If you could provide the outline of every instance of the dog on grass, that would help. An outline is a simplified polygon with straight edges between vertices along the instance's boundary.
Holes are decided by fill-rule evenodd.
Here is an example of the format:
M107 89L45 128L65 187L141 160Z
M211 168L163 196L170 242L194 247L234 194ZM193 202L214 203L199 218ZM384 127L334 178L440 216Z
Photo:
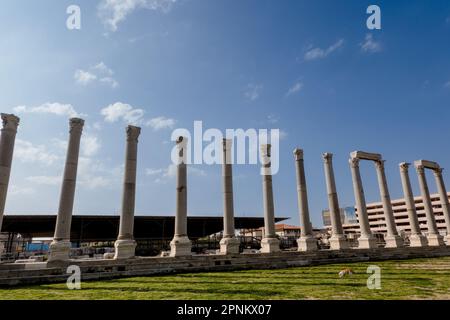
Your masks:
M339 272L339 277L342 278L348 275L349 276L354 274L354 271L352 269L348 268L346 269L344 269Z

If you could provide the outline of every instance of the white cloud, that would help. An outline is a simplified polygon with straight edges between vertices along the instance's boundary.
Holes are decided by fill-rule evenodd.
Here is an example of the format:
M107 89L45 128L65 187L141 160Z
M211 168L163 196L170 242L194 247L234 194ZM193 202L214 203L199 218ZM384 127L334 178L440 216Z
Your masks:
M19 196L30 195L35 194L35 190L33 188L27 187L22 187L14 185L11 185L8 191L8 196Z
M272 124L277 123L279 121L279 117L278 117L273 114L271 114L267 116L267 121Z
M110 105L106 107L101 110L101 115L103 115L105 121L113 123L121 120L128 123L133 124L139 124L142 122L144 114L144 110L132 107L131 105L120 102L115 103Z
M58 115L62 116L75 117L84 116L83 114L79 114L74 108L71 104L51 103L48 102L36 107L18 106L13 108L14 112L19 113L46 113Z
M60 185L62 182L62 177L58 176L30 176L26 178L26 181L40 185Z
M163 171L163 169L158 169L146 168L145 173L149 176L161 174Z
M449 81L445 83L444 86L446 88L450 89L450 81Z
M75 71L74 78L77 83L84 86L88 85L97 81L101 83L105 84L113 88L117 88L120 84L113 77L114 71L110 68L102 61L86 70L79 69Z
M318 47L309 49L305 54L304 56L304 60L309 61L325 58L326 57L343 46L345 40L341 39L335 43L328 47L329 48L323 49Z
M153 118L147 120L144 118L145 112L143 109L137 108L125 103L117 102L106 107L101 110L101 114L106 122L115 123L113 122L122 121L129 124L137 125L141 125L143 124L152 128L156 131L163 129L172 128L175 126L176 120L174 119L161 116Z
M169 12L172 6L177 0L102 0L98 7L98 14L102 21L105 26L111 31L115 32L118 28L118 24L126 19L126 17L134 11L141 8L157 11L165 12Z
M93 67L93 69L98 71L99 73L111 76L114 74L113 70L108 67L103 61L102 61Z
M370 53L374 53L379 52L382 50L382 46L380 42L375 41L372 34L366 34L364 43L360 43L361 50L364 52Z
M149 168L146 169L146 175L150 176L154 176L156 177L154 181L159 183L163 182L167 182L167 181L176 177L176 169L177 169L175 164L170 164L168 167L164 168L157 169ZM206 172L203 170L196 168L191 165L189 166L188 167L188 174L191 174L197 176L206 176Z
M294 94L298 92L303 89L304 84L301 82L297 82L290 88L286 94L286 98L287 97Z
M22 162L27 163L38 163L46 165L52 165L55 161L59 159L59 156L55 154L48 151L45 145L35 145L30 142L18 139L16 141L14 153L14 158Z
M259 84L255 84L252 83L248 84L245 92L244 93L245 98L246 98L251 101L254 101L259 98L260 95L263 88L263 86Z
M91 83L97 79L97 76L87 71L86 71L79 69L75 71L74 78L77 83L83 85L87 85Z
M81 179L80 178L79 185L84 186L89 189L95 189L103 187L105 187L111 184L111 180L102 176L86 176Z
M95 155L97 153L101 146L101 144L97 136L90 134L86 134L82 137L81 142L81 150L82 154L86 157L90 157Z
M100 79L100 82L104 83L108 85L112 88L116 88L120 85L119 84L116 80L111 77L105 77Z
M161 116L159 117L153 118L147 121L146 124L148 126L152 127L156 132L156 130L167 129L165 128L169 129L173 128L176 122L174 119L168 118Z

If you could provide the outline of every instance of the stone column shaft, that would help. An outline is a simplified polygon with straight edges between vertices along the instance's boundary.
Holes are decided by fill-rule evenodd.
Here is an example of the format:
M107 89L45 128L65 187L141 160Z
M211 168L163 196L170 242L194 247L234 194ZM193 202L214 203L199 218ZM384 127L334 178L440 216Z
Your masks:
M450 207L447 193L444 181L442 174L442 168L440 168L433 171L434 173L435 178L437 187L440 197L446 227L447 233L446 239L447 243L447 245L450 245Z
M178 137L176 144L178 157L176 167L177 171L176 186L176 205L175 228L175 232L174 237L170 244L171 246L171 256L184 256L191 255L191 242L188 237L187 232L187 165L186 167L187 159L187 150L188 142L186 137Z
M410 242L410 247L422 247L427 245L426 238L422 235L418 218L415 206L414 198L413 194L408 170L410 164L405 162L399 164L402 185L407 211L411 229Z
M395 248L403 246L403 241L401 237L399 237L397 230L394 216L392 206L390 195L388 189L387 181L385 173L384 160L375 161L375 167L376 169L379 187L383 208L386 225L387 229L387 235L385 238L387 248Z
M306 179L304 167L303 150L299 149L294 149L294 156L296 167L296 173L297 195L299 212L301 228L301 233L300 237L297 242L299 251L313 251L317 250L317 242L313 235L309 211L307 192Z
M261 252L265 253L269 253L276 252L280 250L279 245L279 240L276 238L275 225L274 204L273 195L272 176L271 171L271 144L263 144L260 149L261 153L262 166L261 170L263 185L263 195L264 217L264 230L265 232L264 237L261 242Z
M335 250L345 249L349 247L345 237L342 224L341 218L340 209L336 187L335 180L333 165L332 161L333 153L324 153L323 155L325 176L328 196L328 200L330 216L332 228L332 236L330 239L330 249Z
M0 233L1 231L3 218L10 176L12 160L17 130L20 120L19 118L14 115L10 114L1 114L2 124L3 122L3 128L1 129L0 148Z
M115 244L115 259L125 259L134 257L135 253L136 243L133 236L136 186L137 155L138 147L138 138L140 134L141 128L129 125L126 130L127 136L125 158L124 179L123 184L122 205L120 221L120 225L118 239Z
M416 168L418 176L419 184L423 201L424 209L426 214L428 234L427 233L428 246L438 246L443 245L443 237L439 233L437 227L430 196L428 185L426 179L425 172L425 168L419 164Z
M220 252L224 254L234 254L239 253L239 240L235 236L234 213L233 192L232 169L232 160L231 156L232 146L232 139L223 139L222 145L223 147L222 168L223 190L223 196L224 218L223 222L224 226L224 230L223 237L220 242Z
M359 248L373 248L377 247L376 241L370 229L370 227L367 210L363 187L359 167L359 158L351 158L349 161L351 169L353 185L354 192L357 212L361 235L359 239Z
M49 261L68 260L71 246L70 239L72 216L75 192L80 142L82 132L84 124L84 120L77 118L72 118L70 121L70 132L67 150L66 160L61 190L59 206L54 237L54 239L50 246Z

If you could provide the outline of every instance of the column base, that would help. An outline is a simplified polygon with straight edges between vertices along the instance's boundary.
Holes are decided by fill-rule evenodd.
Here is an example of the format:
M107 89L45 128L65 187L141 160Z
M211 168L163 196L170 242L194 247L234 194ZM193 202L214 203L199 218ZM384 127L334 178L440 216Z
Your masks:
M235 238L236 237L232 237L230 238L222 238L220 242L220 254L239 254L240 243L239 239Z
M409 239L410 241L410 247L424 247L428 246L428 242L426 237L420 234L421 235L411 235Z
M335 235L337 236L332 236L329 240L330 246L330 250L337 250L348 249L349 247L349 245L344 235Z
M297 241L298 247L298 251L307 252L313 251L317 251L318 249L317 245L317 241L314 237L308 236L304 237L300 237Z
M48 262L59 261L68 261L69 259L70 252L71 246L71 242L68 240L53 240L50 245L49 247Z
M192 250L191 252L192 247L192 243L191 242L187 236L175 236L170 243L171 249L170 255L171 257L184 256L188 256L192 255Z
M135 240L127 239L128 240L123 239L125 240L117 240L114 245L115 246L115 250L114 259L128 259L136 257L135 256L136 242Z
M387 236L385 237L385 241L386 243L385 248L397 248L402 247L404 246L404 242L402 238L400 236L396 235L394 236Z
M372 236L362 236L358 238L358 248L361 249L370 249L377 248L378 246L376 240L376 238L371 235Z
M261 241L261 250L260 248L261 253L273 253L281 251L280 248L280 243L278 239L276 238L263 238Z
M444 240L442 235L438 234L429 234L427 237L428 242L428 246L441 246L445 245Z

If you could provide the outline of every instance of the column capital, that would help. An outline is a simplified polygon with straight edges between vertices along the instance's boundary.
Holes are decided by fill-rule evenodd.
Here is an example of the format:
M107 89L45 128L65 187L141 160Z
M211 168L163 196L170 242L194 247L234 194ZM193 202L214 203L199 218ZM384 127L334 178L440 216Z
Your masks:
M386 160L379 159L381 160L378 160L374 161L376 168L381 169L379 170L384 170L384 162L385 164Z
M293 151L294 157L296 161L304 160L303 159L304 153L302 149L298 148L295 148Z
M223 151L227 151L231 148L233 143L233 139L231 139L223 138L222 141Z
M138 138L141 132L141 128L136 126L128 125L126 129L127 139L127 141L134 141L138 142Z
M81 133L83 129L84 123L85 122L83 119L77 118L72 118L69 120L70 130L69 132L72 133L73 131Z
M410 167L411 163L403 162L399 164L399 167L402 172L407 172L409 169L409 165Z
M433 174L437 177L443 176L442 175L442 173L444 169L440 167L438 168L437 168L433 170Z
M323 152L322 157L325 163L330 163L332 161L333 155L332 153L324 153Z
M349 160L349 163L352 168L359 168L359 160L360 162L359 158L353 157L352 156Z
M187 156L186 148L187 148L188 139L187 137L179 136L176 140L176 147L178 151L178 155L177 164L181 164L182 163L186 164Z
M424 174L424 169L425 169L423 165L415 165L416 170L418 174Z
M1 113L1 118L3 122L3 129L8 129L17 130L20 120L21 119L13 114L9 114Z

